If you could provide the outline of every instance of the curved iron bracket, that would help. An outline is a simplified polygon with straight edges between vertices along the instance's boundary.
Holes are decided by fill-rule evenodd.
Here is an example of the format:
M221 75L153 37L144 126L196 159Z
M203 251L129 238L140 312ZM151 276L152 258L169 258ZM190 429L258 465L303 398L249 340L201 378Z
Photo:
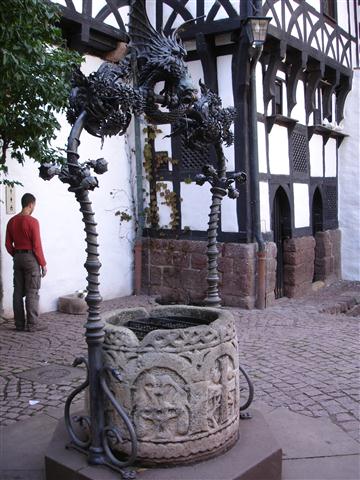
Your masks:
M248 412L244 412L244 411L248 409L252 403L254 396L254 387L252 382L249 376L246 371L243 367L239 366L239 370L241 373L245 378L248 385L249 392L247 400L241 405L239 411L245 413L240 413L240 419L248 419L252 418L251 414Z
M107 376L112 376L117 380L121 380L114 368L104 367L100 374L100 384L105 395L111 403L121 418L129 434L130 439L131 451L127 460L123 461L118 460L113 453L109 442L118 443L122 443L122 438L120 430L114 426L105 426L104 428L102 437L104 450L111 463L117 467L123 468L133 464L135 462L137 454L137 439L134 427L129 417L126 412L116 399L107 382Z
M88 361L83 357L78 357L73 361L73 366L75 367L81 364L85 364L87 371L87 375L86 379L80 386L76 387L73 391L68 397L66 401L64 409L64 413L65 425L72 442L75 446L79 448L84 450L88 448L91 443L90 424L90 418L87 416L77 416L71 417L70 412L71 404L74 398L86 388L89 384L89 372ZM73 421L79 424L85 430L86 434L86 439L82 440L76 433L74 428Z

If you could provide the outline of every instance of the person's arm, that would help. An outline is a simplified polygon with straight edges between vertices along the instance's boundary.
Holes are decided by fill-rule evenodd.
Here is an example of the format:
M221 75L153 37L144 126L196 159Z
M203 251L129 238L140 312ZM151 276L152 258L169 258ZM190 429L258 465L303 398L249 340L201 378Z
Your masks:
M38 220L34 219L33 218L32 239L32 248L37 261L39 264L41 268L42 276L45 276L47 272L46 261L43 252L40 234L40 229Z
M6 229L6 241L5 243L6 249L11 256L14 256L15 251L13 243L13 238L12 238L10 222L9 222Z

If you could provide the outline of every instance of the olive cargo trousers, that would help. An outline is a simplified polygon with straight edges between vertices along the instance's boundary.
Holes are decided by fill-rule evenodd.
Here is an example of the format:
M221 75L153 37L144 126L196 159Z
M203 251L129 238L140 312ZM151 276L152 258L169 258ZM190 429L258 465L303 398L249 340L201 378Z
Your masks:
M16 329L24 329L27 319L27 327L30 329L36 327L38 319L39 293L38 294L41 284L41 280L40 267L33 253L15 253L13 260L14 260L14 281L13 304L15 323ZM25 297L26 318L25 320L24 304L23 297Z

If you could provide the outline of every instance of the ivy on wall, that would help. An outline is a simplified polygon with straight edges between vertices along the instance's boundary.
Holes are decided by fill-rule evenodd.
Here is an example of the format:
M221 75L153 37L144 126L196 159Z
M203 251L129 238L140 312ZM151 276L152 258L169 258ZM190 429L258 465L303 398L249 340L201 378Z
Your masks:
M159 173L162 167L170 164L174 165L178 165L178 160L170 158L167 152L155 152L154 146L157 135L163 132L154 125L150 124L143 130L146 135L143 153L144 157L143 165L145 172L145 179L149 182L150 188L150 193L146 193L150 204L145 208L146 220L153 228L160 229L160 217L159 213L158 196L161 200L160 205L165 205L170 208L170 221L168 226L162 228L169 228L173 230L177 229L180 223L180 215L178 209L178 197L176 192L170 190L167 183L165 183L163 178ZM144 201L148 200L145 197Z

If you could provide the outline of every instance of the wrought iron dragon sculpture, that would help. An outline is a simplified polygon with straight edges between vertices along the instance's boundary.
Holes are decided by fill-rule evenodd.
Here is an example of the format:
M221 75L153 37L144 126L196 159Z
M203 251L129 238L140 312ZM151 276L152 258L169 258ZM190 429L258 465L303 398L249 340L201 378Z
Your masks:
M209 218L208 240L208 291L206 303L214 306L219 305L217 257L216 237L221 201L225 195L235 199L239 194L234 185L235 181L245 181L245 174L237 173L230 176L226 174L226 163L221 144L229 145L234 141L230 128L235 116L234 108L222 108L220 98L200 82L200 93L193 83L185 62L186 51L175 30L169 38L153 28L146 15L145 0L131 0L129 31L130 42L127 55L118 63L104 62L97 71L86 77L79 71L75 72L67 117L72 127L67 146L67 162L62 165L43 164L40 168L40 176L46 181L57 175L62 182L69 184L69 191L73 192L80 205L86 232L87 256L85 265L88 275L88 293L86 299L89 309L85 335L88 345L88 361L81 357L75 360L76 365L83 363L87 366L88 376L87 381L70 395L65 408L65 421L74 447L88 454L90 464L106 464L118 470L124 478L134 478L135 472L124 468L134 463L136 456L137 441L134 429L126 414L114 397L107 384L108 374L117 377L117 372L113 372L103 366L101 348L104 336L103 325L100 314L99 272L100 268L96 227L89 192L98 186L98 181L91 171L102 175L107 169L107 162L103 159L91 160L80 164L78 155L79 139L83 128L92 135L102 137L125 134L133 115L145 114L150 122L157 124L172 123L174 135L184 133L190 146L199 150L213 143L217 156L217 167L207 165L196 180L199 185L209 182L211 186L212 202ZM121 461L112 453L111 444L121 441L121 433L111 426L105 424L104 411L104 397L113 404L121 417L132 443L132 450L127 459ZM84 439L79 437L70 414L70 405L74 397L89 385L90 416L75 419L88 430L88 437ZM159 82L165 82L162 91L157 94L154 89Z

